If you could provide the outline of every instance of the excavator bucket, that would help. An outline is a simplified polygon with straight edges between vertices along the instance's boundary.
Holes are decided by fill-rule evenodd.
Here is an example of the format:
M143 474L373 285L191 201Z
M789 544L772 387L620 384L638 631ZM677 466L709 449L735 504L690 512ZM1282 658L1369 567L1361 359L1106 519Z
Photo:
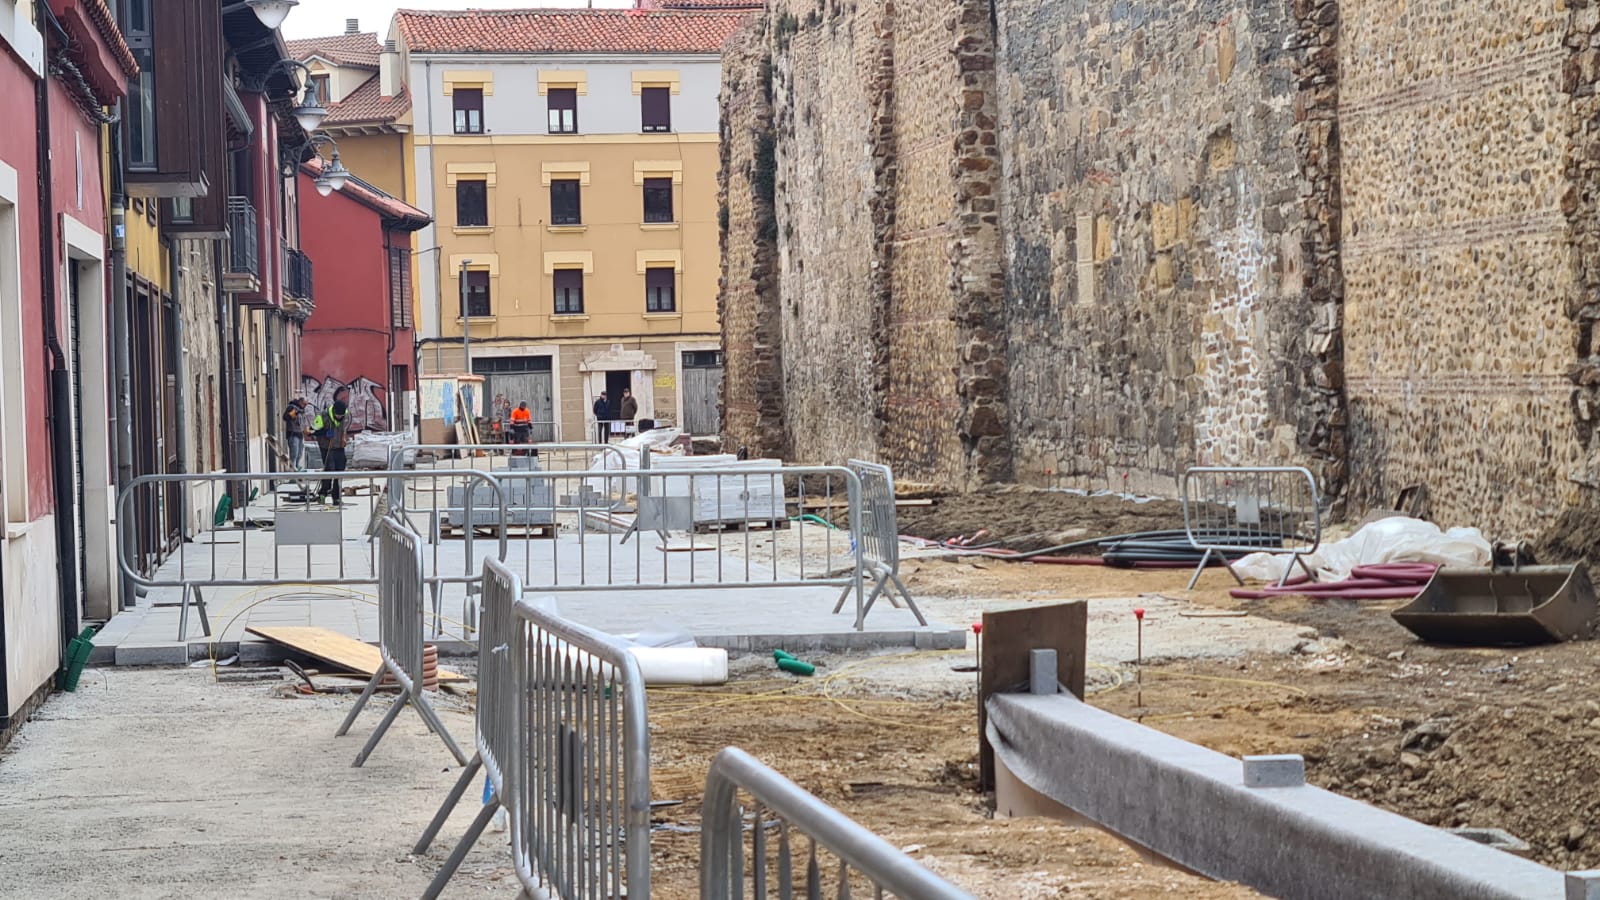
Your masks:
M1584 566L1530 566L1517 569L1441 568L1412 602L1392 613L1395 620L1423 640L1439 644L1517 646L1563 641L1590 637L1600 616L1593 585Z

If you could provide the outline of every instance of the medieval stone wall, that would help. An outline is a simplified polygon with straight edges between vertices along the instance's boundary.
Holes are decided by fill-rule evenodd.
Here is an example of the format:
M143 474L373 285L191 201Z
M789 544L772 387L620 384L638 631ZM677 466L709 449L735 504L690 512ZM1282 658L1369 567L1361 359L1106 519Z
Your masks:
M735 128L760 132L769 114L774 181L770 215L740 173L761 173L762 142L735 133L728 149L725 320L729 325L729 431L782 436L792 459L827 462L860 452L892 463L905 478L964 486L1008 480L1172 494L1181 471L1193 464L1298 464L1315 470L1336 516L1389 505L1406 485L1425 484L1434 519L1528 537L1551 512L1595 506L1600 493L1600 173L1600 11L1595 0L937 0L772 0L759 35L731 58L739 86L724 93ZM764 65L772 70L771 106L746 100ZM782 386L766 408L751 393L761 373Z
M1372 0L1342 0L1339 120L1344 158L1342 253L1346 284L1347 377L1351 433L1352 498L1358 507L1387 504L1407 483L1425 483L1432 514L1441 521L1482 523L1502 533L1531 533L1542 515L1575 502L1580 448L1573 425L1569 378L1579 331L1569 313L1577 283L1570 234L1567 166L1575 151L1572 128L1593 129L1593 115L1578 123L1563 74L1574 51L1566 45L1571 5L1561 0L1416 0L1402 5Z
M996 0L1004 75L1000 80L1007 222L1013 442L1019 479L1054 479L1079 486L1173 491L1175 475L1189 465L1298 463L1313 457L1330 406L1304 366L1317 336L1309 274L1313 267L1305 199L1318 189L1302 172L1303 111L1298 107L1299 25L1292 0L1177 0L1161 3L1108 4L1094 0Z

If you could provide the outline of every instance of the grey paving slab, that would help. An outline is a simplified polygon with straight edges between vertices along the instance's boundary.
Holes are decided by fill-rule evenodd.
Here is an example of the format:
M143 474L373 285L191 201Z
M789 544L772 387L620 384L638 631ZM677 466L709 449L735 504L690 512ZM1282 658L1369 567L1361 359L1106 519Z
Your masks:
M805 651L900 646L930 649L965 646L965 630L935 622L920 627L910 612L879 602L867 617L865 630L855 631L853 604L834 616L839 586L773 586L711 587L720 580L801 580L794 561L741 555L759 542L698 537L709 549L669 553L653 535L623 543L623 535L563 533L558 538L514 539L507 542L505 561L534 593L555 595L562 614L582 624L620 635L671 629L692 633L702 644L754 652L781 645ZM377 640L376 586L371 578L373 545L363 533L370 513L364 504L343 511L344 543L339 546L275 548L275 535L269 530L215 533L221 540L185 544L182 560L175 554L154 576L166 585L151 588L136 608L116 617L100 643L116 661L176 658L182 579L253 578L262 584L201 586L215 635L203 635L197 611L191 608L186 643L202 657L216 651L207 644L253 640L244 630L251 625L316 625L369 642ZM498 541L447 539L424 546L424 571L452 576L481 571L482 560L499 554ZM446 584L440 598L441 633L429 636L445 652L472 652L475 636L466 627L469 599L463 584ZM351 584L308 586L307 579L341 577ZM431 601L424 599L429 624L434 619Z

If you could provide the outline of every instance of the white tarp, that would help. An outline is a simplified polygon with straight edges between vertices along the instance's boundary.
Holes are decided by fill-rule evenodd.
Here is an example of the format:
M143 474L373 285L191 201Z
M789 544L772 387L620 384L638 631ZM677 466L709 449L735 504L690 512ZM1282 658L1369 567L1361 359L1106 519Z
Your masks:
M415 432L382 432L364 431L351 436L347 444L347 467L354 470L383 470L388 468L392 452L396 449L416 443ZM414 463L415 450L396 463L398 467L403 468Z
M1491 562L1492 547L1478 528L1458 527L1444 531L1433 523L1405 517L1391 517L1369 523L1347 538L1322 545L1316 553L1302 557L1322 582L1345 580L1356 566L1401 562L1429 563L1455 567L1484 567ZM1288 554L1255 553L1233 563L1233 570L1241 577L1276 582L1292 562Z

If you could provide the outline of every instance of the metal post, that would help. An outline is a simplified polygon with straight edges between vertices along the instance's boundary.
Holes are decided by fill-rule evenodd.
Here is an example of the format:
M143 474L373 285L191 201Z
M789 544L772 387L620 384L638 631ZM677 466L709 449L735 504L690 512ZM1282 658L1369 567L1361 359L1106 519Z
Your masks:
M463 344L464 358L463 373L471 375L470 324L471 315L469 299L467 275L472 259L462 259L460 267L460 281L461 313L463 325ZM476 409L471 411L475 418Z

